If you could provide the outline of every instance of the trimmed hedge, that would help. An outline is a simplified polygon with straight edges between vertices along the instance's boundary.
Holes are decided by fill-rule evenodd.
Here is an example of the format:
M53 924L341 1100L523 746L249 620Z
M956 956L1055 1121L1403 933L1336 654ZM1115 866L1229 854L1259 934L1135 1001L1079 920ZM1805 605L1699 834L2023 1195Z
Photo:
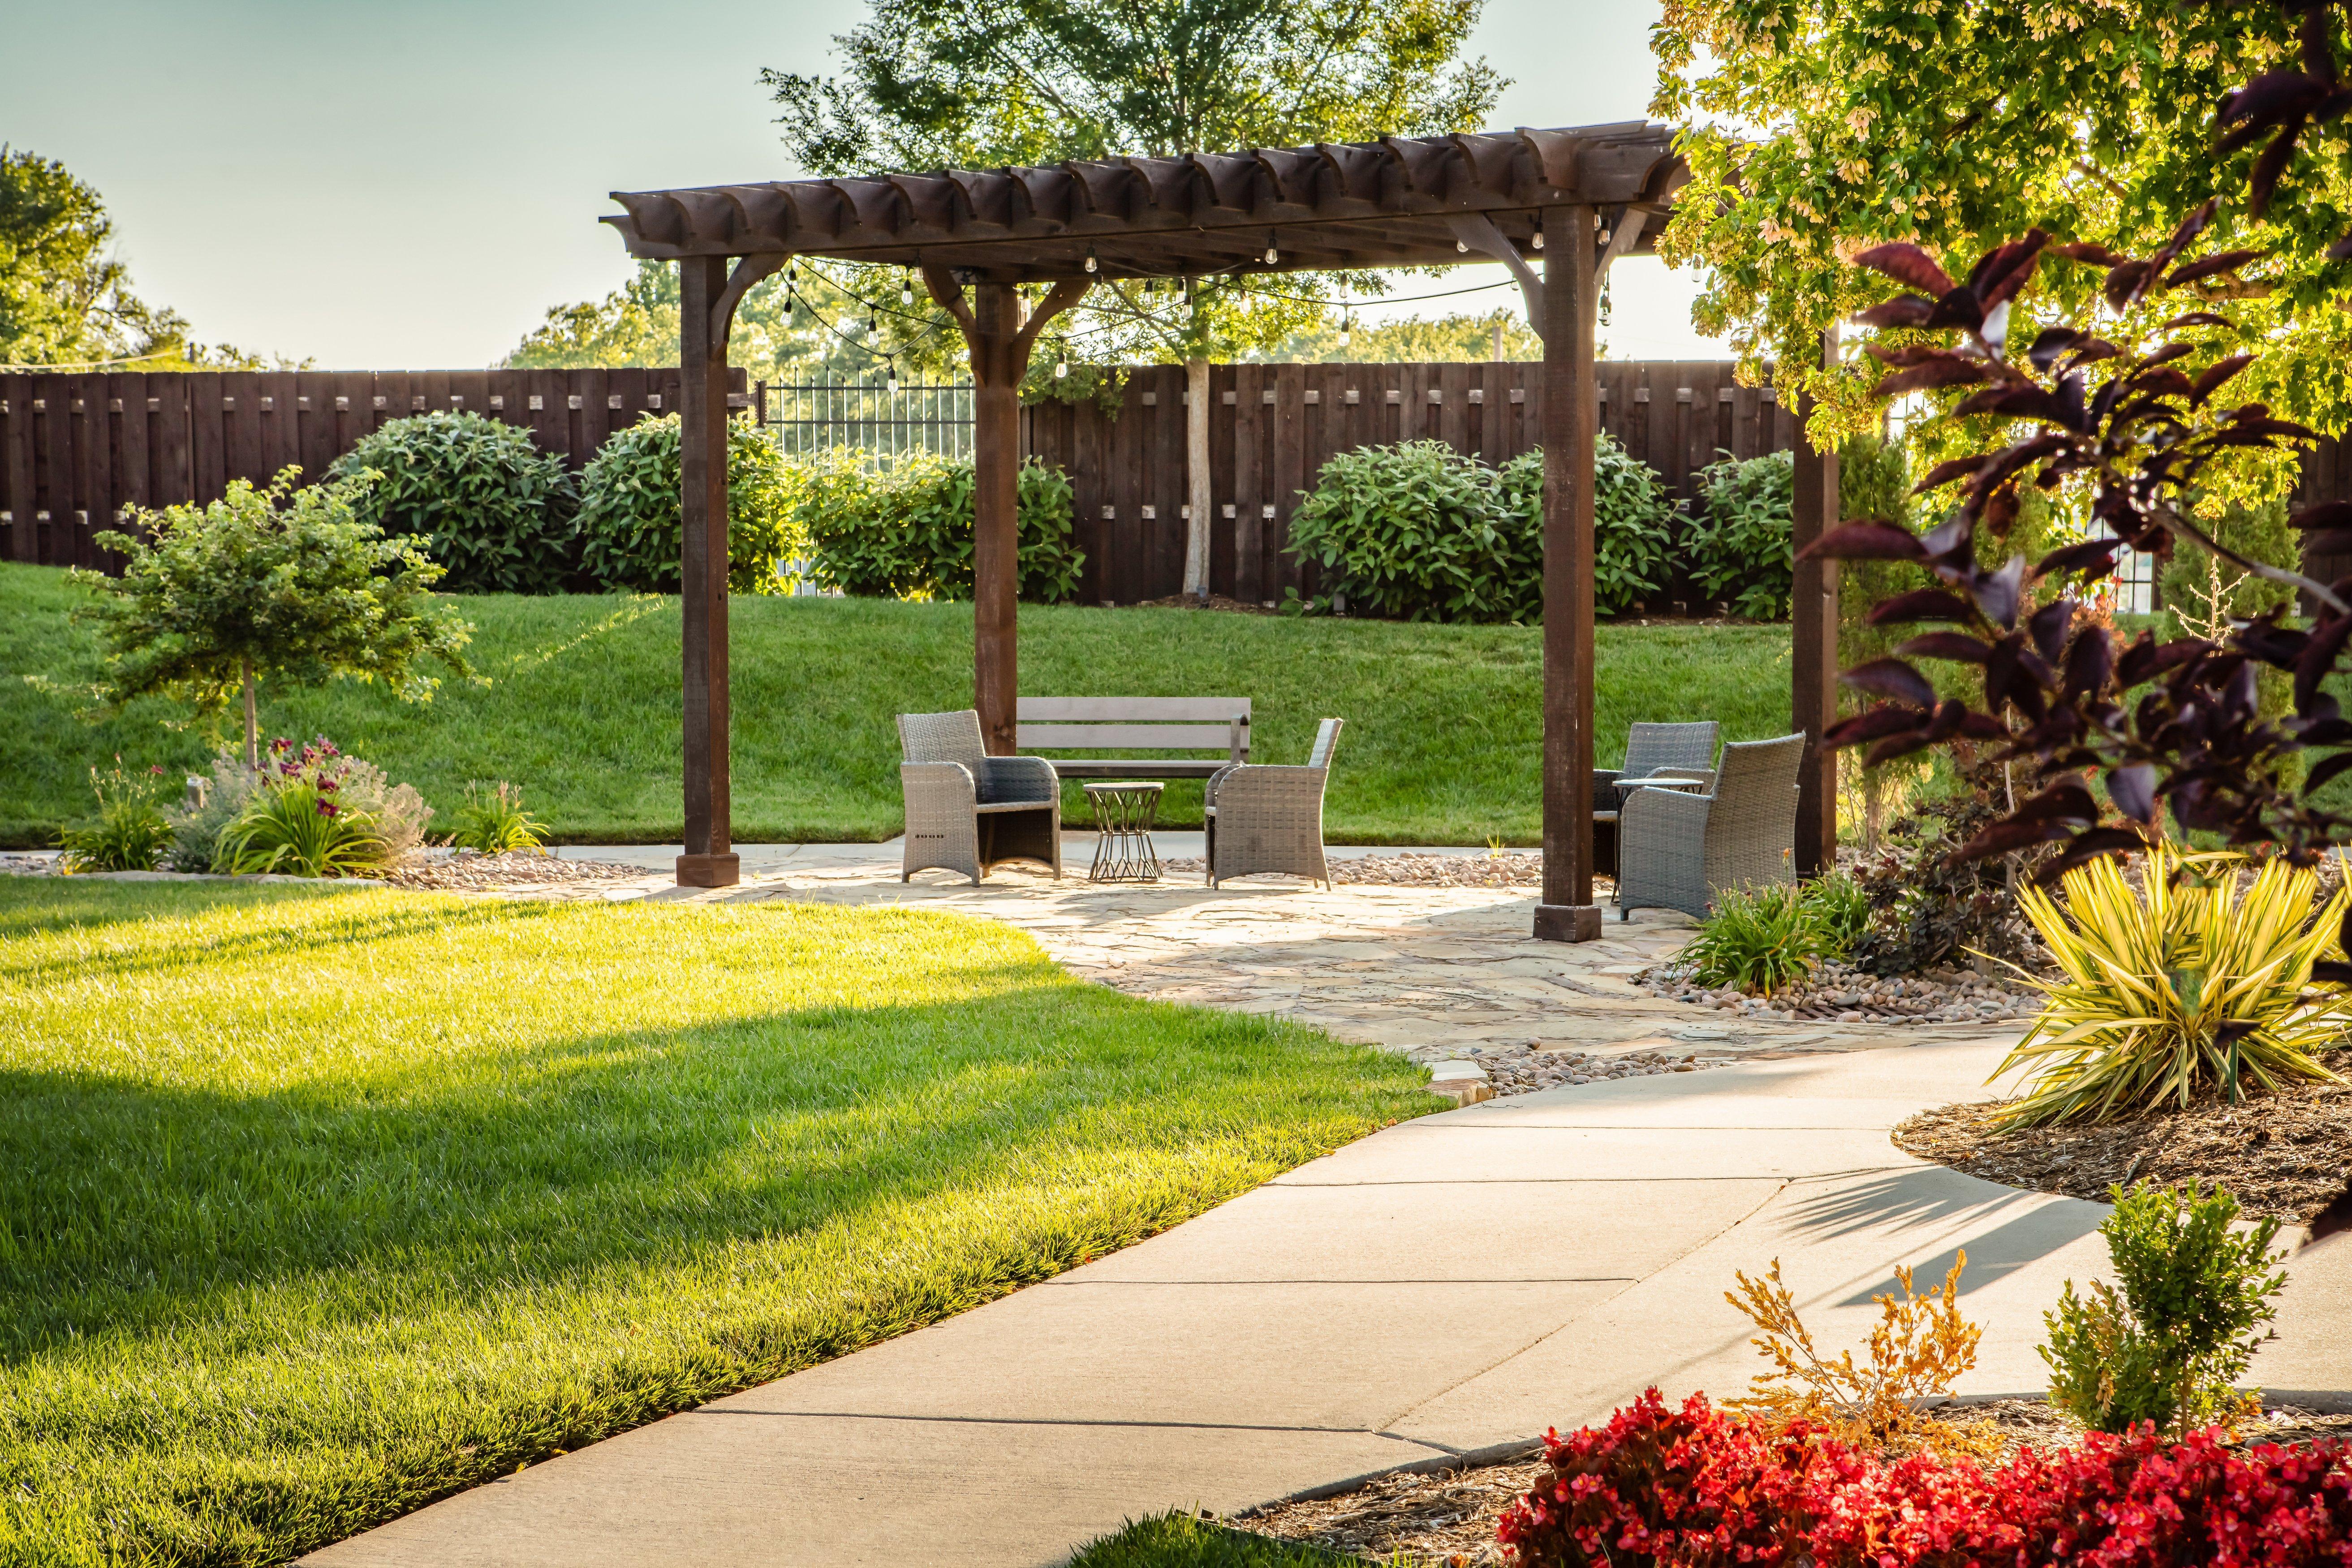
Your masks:
M414 536L446 573L439 587L451 593L558 593L570 586L577 566L577 486L562 457L540 449L528 430L473 413L436 412L389 422L367 435L327 468L329 481L354 480L373 473L372 482L352 488L352 514L392 536Z
M821 584L857 596L965 600L973 593L974 470L971 463L928 454L901 458L887 469L868 470L845 447L794 470L795 521L809 540L813 576ZM1024 602L1062 603L1076 597L1085 558L1074 542L1072 489L1065 474L1033 458L1021 466L1017 482L1019 595Z
M578 521L583 567L605 588L677 593L682 574L682 484L679 417L673 414L632 425L610 436L582 474ZM782 568L799 544L786 468L773 442L748 418L728 421L730 590L739 594L781 593L787 589Z
M1495 469L1440 441L1423 440L1341 453L1328 461L1291 524L1291 549L1321 566L1323 592L1311 601L1290 595L1292 607L1310 612L1333 608L1343 595L1349 612L1406 620L1531 624L1541 620L1543 456L1530 451ZM1659 476L1601 433L1596 450L1596 606L1601 614L1618 614L1656 594L1665 584L1671 506Z

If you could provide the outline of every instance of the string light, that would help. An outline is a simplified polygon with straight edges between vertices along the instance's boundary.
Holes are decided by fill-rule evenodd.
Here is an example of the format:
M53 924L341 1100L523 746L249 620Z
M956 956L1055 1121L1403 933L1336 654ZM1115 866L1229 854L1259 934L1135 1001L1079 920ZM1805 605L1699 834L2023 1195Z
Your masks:
M1059 345L1059 354L1054 374L1055 380L1066 379L1069 372L1066 340L1061 340Z
M1532 248L1538 250L1544 249L1545 245L1545 237L1542 232L1538 231L1532 236Z
M1094 249L1090 247L1084 262L1084 268L1087 273L1093 274L1097 272L1098 268L1097 258Z
M895 359L886 359L887 391L895 395L899 389L899 380L895 365Z
M1469 247L1465 240L1457 238L1456 245L1457 253L1467 253Z
M902 272L902 285L900 292L901 306L911 306L914 302L914 296L911 285L911 272Z
M869 304L869 318L867 325L868 335L879 336L878 309Z
M1346 286L1343 281L1340 300L1343 312L1343 321L1339 335L1339 346L1343 349L1349 348L1351 341L1352 319L1352 310L1348 299Z
M1278 263L1278 252L1276 241L1276 236L1270 231L1266 247L1264 254L1264 261L1270 266Z

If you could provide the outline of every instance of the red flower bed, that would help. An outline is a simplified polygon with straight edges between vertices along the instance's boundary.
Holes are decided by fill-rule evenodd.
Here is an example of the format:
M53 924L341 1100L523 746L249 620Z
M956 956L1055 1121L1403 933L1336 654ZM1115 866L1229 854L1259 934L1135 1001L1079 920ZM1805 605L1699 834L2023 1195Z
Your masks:
M1519 1500L1497 1531L1512 1562L1528 1568L1709 1568L1735 1563L1822 1568L2025 1568L2061 1563L2089 1568L2151 1568L2208 1563L2219 1568L2352 1568L2352 1444L2227 1448L2211 1430L2172 1442L2145 1427L2126 1438L2090 1433L2075 1448L2026 1451L1999 1468L1921 1454L1890 1464L1796 1426L1777 1436L1712 1408L1702 1394L1670 1411L1654 1388L1604 1426L1545 1438L1550 1481Z

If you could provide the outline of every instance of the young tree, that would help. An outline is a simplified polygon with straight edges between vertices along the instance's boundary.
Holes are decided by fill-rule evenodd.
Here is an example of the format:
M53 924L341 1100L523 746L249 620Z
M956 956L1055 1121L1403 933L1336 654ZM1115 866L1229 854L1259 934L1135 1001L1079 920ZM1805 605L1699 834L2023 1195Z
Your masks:
M1150 0L1110 6L1079 0L876 0L871 20L835 39L845 70L835 79L762 71L780 106L786 146L812 174L1033 165L1067 159L1181 153L1476 130L1506 82L1486 62L1457 59L1484 0ZM1167 291L1120 279L1098 285L1051 336L1055 348L1101 365L1147 358L1184 362L1190 390L1193 556L1205 592L1207 384L1210 360L1275 345L1330 316L1331 279L1297 274L1264 278L1200 277ZM910 359L951 353L956 339L943 314L928 310L897 319L896 340ZM1345 279L1360 295L1385 288L1378 273Z
M257 767L257 684L270 678L311 686L340 676L383 682L403 701L428 701L440 682L418 668L429 658L460 677L471 672L461 653L473 629L427 592L443 570L408 545L354 518L345 487L293 488L300 469L289 466L262 492L244 479L230 481L225 499L204 507L183 505L135 517L151 537L109 531L97 540L127 558L120 579L83 571L73 575L97 595L83 614L100 626L111 670L106 695L116 705L143 695L163 694L215 714L242 693L246 763Z

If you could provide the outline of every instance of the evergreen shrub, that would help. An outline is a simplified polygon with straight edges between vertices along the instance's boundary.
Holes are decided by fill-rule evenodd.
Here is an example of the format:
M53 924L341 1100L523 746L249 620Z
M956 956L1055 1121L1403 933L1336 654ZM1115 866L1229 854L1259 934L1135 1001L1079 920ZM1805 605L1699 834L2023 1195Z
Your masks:
M582 567L595 583L607 589L676 593L681 583L682 535L680 426L677 415L638 422L611 435L582 474L579 515ZM773 442L748 418L728 421L730 591L740 595L785 592L784 563L801 552L787 468Z
M973 593L974 469L971 462L931 454L909 455L881 469L867 469L852 449L837 448L794 470L795 524L808 538L814 578L853 596L966 600ZM1073 490L1065 474L1033 458L1020 466L1017 481L1019 596L1026 602L1062 603L1076 597L1086 556L1075 544Z
M436 412L391 422L364 437L328 468L329 480L373 479L352 486L352 513L391 537L413 536L446 573L439 586L443 592L546 594L564 591L577 566L577 485L562 456L541 450L526 429L473 413Z

